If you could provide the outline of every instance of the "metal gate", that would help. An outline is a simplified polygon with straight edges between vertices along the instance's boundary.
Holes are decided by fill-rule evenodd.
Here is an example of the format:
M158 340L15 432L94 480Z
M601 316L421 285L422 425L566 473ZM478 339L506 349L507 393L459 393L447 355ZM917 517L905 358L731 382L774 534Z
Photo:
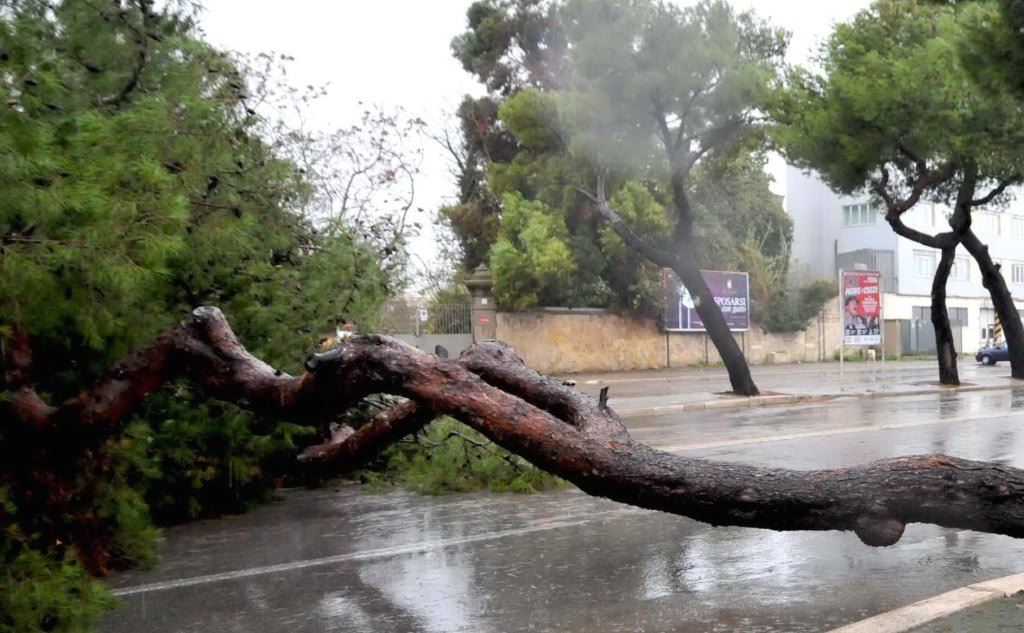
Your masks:
M421 305L399 300L387 306L382 331L424 351L435 354L442 347L452 358L473 344L472 325L472 310L470 300Z
M934 327L931 321L931 307L913 307L912 319L901 321L901 329L902 351L903 355L925 355L938 353ZM954 343L958 352L963 353L963 331L967 326L967 308L949 308L948 311Z

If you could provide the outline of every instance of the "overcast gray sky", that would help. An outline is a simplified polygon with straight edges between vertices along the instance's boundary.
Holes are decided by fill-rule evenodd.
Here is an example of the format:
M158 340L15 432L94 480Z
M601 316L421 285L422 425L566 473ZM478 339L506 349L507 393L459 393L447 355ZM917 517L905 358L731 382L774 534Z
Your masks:
M296 59L289 67L289 79L296 84L329 85L329 94L310 115L309 123L330 130L354 123L363 109L359 101L389 109L400 105L413 115L422 117L431 127L440 128L465 93L480 93L480 88L450 55L449 42L465 28L465 11L472 0L228 0L206 0L201 23L210 40L222 48L253 54L264 51L289 54ZM870 4L868 0L734 0L733 5L739 9L749 9L792 32L789 61L805 63L836 21L843 21ZM427 143L422 176L417 183L418 204L432 214L437 207L455 196L443 151ZM412 246L420 257L432 258L435 240L429 229ZM780 160L773 160L769 168L777 180L776 191L784 191L784 170Z

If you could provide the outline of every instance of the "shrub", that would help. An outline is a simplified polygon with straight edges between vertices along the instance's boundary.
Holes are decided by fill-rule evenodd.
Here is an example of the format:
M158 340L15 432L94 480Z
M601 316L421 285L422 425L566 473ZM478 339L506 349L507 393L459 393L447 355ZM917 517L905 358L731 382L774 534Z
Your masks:
M792 332L804 329L808 321L817 315L827 301L838 294L838 288L834 282L827 280L818 280L799 291L796 297L781 288L771 295L760 310L757 316L762 327L769 332Z
M93 580L69 552L49 552L34 548L30 538L23 533L12 519L18 516L18 510L8 496L6 489L0 487L0 633L73 632L91 631L102 613L117 603L99 581Z
M487 489L492 491L535 492L565 485L562 480L533 466L521 458L508 452L489 441L483 436L451 418L446 417L434 421L415 437L391 446L382 455L375 469L361 471L358 476L361 481L372 488L379 489L393 485L399 485L424 494L439 494Z
M316 438L313 427L257 418L229 404L202 399L186 391L172 389L149 398L114 450L123 478L138 490L158 524L169 524L247 510L268 498L274 488L290 478L296 469L294 457L300 445L312 442Z

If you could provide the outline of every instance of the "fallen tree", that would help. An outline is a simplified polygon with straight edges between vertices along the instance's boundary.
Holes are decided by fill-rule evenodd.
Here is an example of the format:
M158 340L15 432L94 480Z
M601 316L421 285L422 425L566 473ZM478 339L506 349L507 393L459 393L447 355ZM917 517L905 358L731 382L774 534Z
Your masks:
M279 372L247 352L217 308L200 308L188 319L117 363L87 391L60 406L49 405L33 390L27 340L15 336L5 356L4 381L9 397L0 402L4 457L0 482L48 517L46 538L70 543L93 571L105 570L105 546L87 506L89 487L81 474L94 472L98 446L118 433L119 425L141 400L167 380L186 378L205 393L262 414L314 420L324 426L369 394L388 393L408 398L354 430L339 426L327 442L307 449L299 458L311 467L334 473L354 469L391 443L442 415L450 415L539 467L572 482L586 493L641 507L674 513L715 525L731 525L783 530L852 530L868 546L894 545L908 523L916 522L1024 537L1024 470L939 455L894 458L853 467L813 471L774 469L688 458L650 448L632 439L620 419L606 404L527 367L508 346L494 340L476 344L456 361L431 356L383 335L355 336L328 352L311 356L305 374L295 377Z

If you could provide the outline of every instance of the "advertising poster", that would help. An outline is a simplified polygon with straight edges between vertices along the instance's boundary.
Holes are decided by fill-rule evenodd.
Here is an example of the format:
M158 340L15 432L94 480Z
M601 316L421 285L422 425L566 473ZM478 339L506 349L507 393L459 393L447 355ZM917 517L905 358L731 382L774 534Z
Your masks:
M735 332L749 330L750 325L749 294L749 279L747 273L714 271L700 271L731 330ZM697 312L693 297L672 270L664 269L663 274L665 297L665 327L667 331L698 332L705 331L704 325Z
M881 326L881 299L880 274L875 271L842 271L841 278L844 346L859 346L880 345L882 341Z

